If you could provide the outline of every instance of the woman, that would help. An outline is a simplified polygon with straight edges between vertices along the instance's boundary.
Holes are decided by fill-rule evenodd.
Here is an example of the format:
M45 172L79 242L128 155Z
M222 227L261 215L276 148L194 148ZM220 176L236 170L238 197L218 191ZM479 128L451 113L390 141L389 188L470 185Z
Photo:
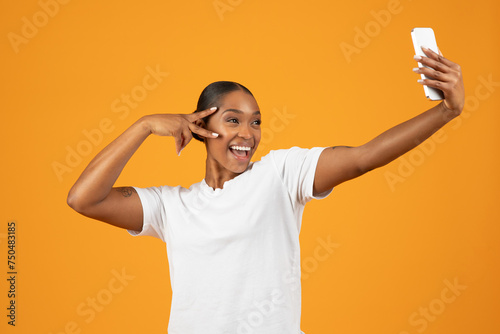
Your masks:
M250 161L258 146L261 136L261 116L257 102L247 88L234 82L216 82L205 88L200 97L196 112L192 114L159 114L142 117L94 158L71 189L68 198L68 204L82 214L128 230L132 235L152 235L166 242L173 295L168 329L170 334L209 333L303 333L300 329L301 295L299 234L303 209L308 200L326 197L335 186L388 163L413 148L461 113L464 105L464 91L461 70L458 65L430 50L424 49L426 57L414 59L429 67L413 69L433 79L418 80L422 84L444 91L445 100L420 115L385 132L362 146L306 149L296 148L272 151L256 163ZM205 143L207 153L205 178L189 188L163 186L150 188L113 187L124 166L146 138L151 134L174 137L178 155L193 137Z

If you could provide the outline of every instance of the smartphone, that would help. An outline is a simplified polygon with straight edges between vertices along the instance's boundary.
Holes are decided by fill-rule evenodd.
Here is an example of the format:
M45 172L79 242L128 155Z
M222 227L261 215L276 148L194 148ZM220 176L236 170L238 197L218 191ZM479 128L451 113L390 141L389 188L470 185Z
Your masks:
M422 50L422 46L426 47L439 54L434 32L432 28L412 28L411 35L416 55L426 56ZM425 94L427 98L434 101L437 100L444 100L444 95L441 90L423 85ZM431 79L422 74L421 74L422 79ZM419 68L425 66L419 62L418 64Z

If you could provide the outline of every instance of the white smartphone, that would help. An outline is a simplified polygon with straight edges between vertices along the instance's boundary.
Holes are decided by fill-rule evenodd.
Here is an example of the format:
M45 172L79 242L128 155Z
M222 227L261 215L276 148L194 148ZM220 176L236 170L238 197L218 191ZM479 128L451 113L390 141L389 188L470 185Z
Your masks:
M416 55L426 56L422 50L422 46L426 47L437 53L439 53L433 29L431 28L412 28L411 35ZM444 100L444 95L441 90L424 85L424 91L427 98L431 100ZM431 79L422 74L421 74L422 79ZM419 68L425 66L419 62L418 64Z

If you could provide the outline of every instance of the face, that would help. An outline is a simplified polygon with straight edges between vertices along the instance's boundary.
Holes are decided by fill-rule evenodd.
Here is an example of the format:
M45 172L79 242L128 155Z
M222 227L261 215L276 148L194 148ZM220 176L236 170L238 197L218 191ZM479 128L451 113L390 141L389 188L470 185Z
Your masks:
M219 137L212 139L205 139L207 151L207 163L216 168L222 173L239 174L245 171L251 159L257 148L261 138L261 116L258 105L255 99L250 95L241 90L237 90L229 93L219 100L217 112L210 117L205 127L209 130L218 133Z

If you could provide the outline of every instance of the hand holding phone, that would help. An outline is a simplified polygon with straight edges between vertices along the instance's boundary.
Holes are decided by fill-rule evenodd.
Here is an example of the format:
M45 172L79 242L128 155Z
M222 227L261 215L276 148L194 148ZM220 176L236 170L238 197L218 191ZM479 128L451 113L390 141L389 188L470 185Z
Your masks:
M430 49L436 53L439 53L434 33L432 28L415 28L411 30L411 34L416 55L426 57L425 53L422 50L422 46L426 47ZM438 89L424 85L424 90L426 97L432 100L444 100L444 95L442 91ZM421 74L422 79L433 79L427 77L423 74ZM419 61L418 65L420 68L424 66Z

